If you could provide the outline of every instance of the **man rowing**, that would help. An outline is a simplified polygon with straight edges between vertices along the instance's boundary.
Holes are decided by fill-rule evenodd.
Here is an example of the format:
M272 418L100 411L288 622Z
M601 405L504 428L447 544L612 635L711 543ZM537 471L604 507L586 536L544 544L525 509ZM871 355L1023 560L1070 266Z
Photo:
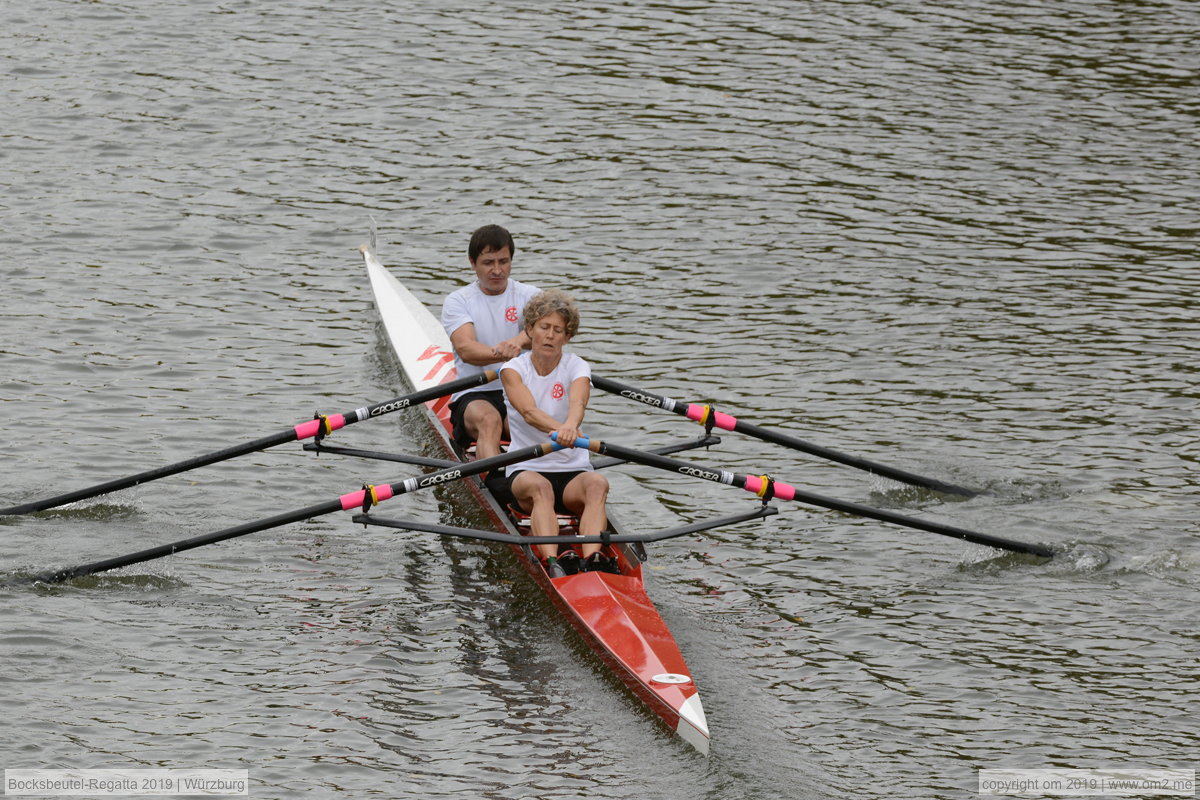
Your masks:
M510 232L498 225L486 225L472 233L467 254L477 280L449 294L443 304L441 321L451 341L458 378L466 377L497 368L529 347L530 338L520 323L521 312L528 300L539 292L539 288L510 279L515 246ZM452 395L450 407L454 438L464 450L474 441L478 459L499 454L501 441L507 434L506 408L500 383L496 380ZM486 478L490 486L502 477L497 475Z
M500 375L507 406L512 448L517 449L545 442L552 432L566 449L506 467L509 489L519 506L529 514L533 536L558 535L558 513L577 516L579 535L598 537L608 524L605 507L609 481L593 470L587 450L569 446L582 434L580 430L590 395L590 365L580 357L562 350L579 329L579 312L573 300L563 291L551 290L537 294L524 308L523 321L531 349L502 365ZM557 545L534 546L551 579L582 571L618 572L615 562L601 552L599 543L582 544L583 560L571 549L559 557Z

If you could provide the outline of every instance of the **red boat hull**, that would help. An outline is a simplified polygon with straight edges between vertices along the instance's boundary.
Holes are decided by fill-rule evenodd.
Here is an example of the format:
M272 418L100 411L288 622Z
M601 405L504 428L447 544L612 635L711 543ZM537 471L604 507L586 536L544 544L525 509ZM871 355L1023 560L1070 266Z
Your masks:
M666 725L703 753L708 753L709 733L699 695L675 640L644 590L642 571L645 552L641 545L608 545L605 552L616 559L622 574L586 573L551 579L528 545L509 545L530 575L583 638L626 686ZM444 383L456 377L448 339L432 314L381 265L370 246L363 250L378 308L396 356L414 390ZM499 505L477 477L464 481L487 511L498 531L514 534L522 533L515 518ZM448 454L460 460L467 456L457 451L451 439L448 400L443 398L425 404ZM574 528L564 527L560 533L569 534ZM615 532L616 524L610 519L610 526Z

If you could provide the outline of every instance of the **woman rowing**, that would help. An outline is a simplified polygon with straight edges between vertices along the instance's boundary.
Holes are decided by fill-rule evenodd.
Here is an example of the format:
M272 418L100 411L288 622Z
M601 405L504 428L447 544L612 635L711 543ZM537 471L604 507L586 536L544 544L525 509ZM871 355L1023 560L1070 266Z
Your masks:
M590 394L590 366L580 356L562 350L579 329L579 312L572 298L560 290L548 290L535 295L524 307L522 322L531 342L530 350L503 364L500 372L507 408L513 450L545 442L548 434L557 433L557 441L567 448L505 468L510 491L519 506L530 515L532 532L536 536L558 535L558 513L579 517L578 531L581 536L597 536L608 526L605 506L608 490L608 480L592 470L588 450L569 447L581 433L580 429ZM583 560L571 549L559 558L557 545L542 545L535 547L551 578L583 571L618 572L614 560L600 552L599 543L582 544Z

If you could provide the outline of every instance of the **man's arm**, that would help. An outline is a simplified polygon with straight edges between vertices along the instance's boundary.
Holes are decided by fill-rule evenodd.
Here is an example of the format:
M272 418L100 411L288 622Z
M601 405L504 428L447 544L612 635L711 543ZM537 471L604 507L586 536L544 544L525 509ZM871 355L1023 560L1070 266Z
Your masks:
M515 336L501 342L496 345L494 349L501 359L506 361L516 357L524 350L530 349L532 343L528 334L523 330Z

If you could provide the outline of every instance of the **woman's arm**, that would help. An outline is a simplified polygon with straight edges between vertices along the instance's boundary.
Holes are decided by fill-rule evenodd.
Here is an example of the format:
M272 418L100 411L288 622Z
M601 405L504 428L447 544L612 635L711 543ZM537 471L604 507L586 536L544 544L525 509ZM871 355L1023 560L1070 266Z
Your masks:
M578 430L582 424L590 397L590 379L586 377L581 377L574 380L571 384L569 392L570 403L568 417L564 422L564 426L570 426Z
M586 377L577 378L570 386L570 405L566 421L557 420L537 406L531 392L515 369L503 369L501 373L501 380L506 394L514 409L521 414L524 420L533 427L548 434L556 431L560 443L569 446L581 434L579 428L582 423L590 393L590 380Z

